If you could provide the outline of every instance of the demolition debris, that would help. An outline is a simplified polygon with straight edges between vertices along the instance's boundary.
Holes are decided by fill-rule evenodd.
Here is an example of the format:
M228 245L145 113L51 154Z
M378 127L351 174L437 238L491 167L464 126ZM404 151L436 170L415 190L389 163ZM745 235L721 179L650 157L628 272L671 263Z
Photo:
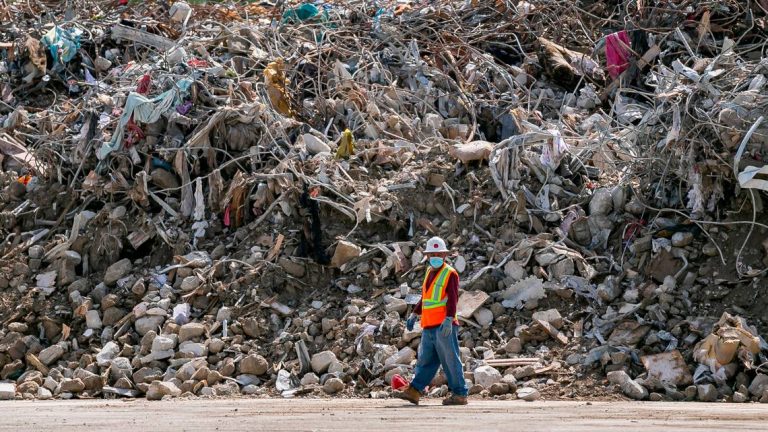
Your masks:
M393 378L411 376L422 330L406 331L404 318L419 300L425 239L438 234L452 246L451 264L461 273L460 346L471 394L489 398L552 399L626 397L639 400L768 401L766 277L768 262L765 211L768 137L765 46L768 4L764 1L525 2L489 1L211 2L34 0L0 3L0 270L0 399L229 397L239 395L389 397ZM439 375L429 388L430 396L446 395L445 376Z

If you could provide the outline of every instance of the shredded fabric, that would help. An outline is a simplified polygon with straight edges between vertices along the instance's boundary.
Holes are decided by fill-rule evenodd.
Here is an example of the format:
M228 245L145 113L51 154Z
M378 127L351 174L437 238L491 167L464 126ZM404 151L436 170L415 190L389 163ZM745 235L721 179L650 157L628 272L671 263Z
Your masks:
M616 78L629 67L630 43L628 35L626 31L621 31L608 35L606 38L606 55L607 69L610 76L614 79Z
M104 160L111 152L120 148L123 140L123 135L130 122L154 123L165 113L175 108L183 98L192 84L192 80L188 79L183 79L178 81L173 88L153 98L149 98L138 93L130 93L127 99L122 115L110 142L105 142L99 150L97 156L100 160ZM129 129L137 132L135 129Z

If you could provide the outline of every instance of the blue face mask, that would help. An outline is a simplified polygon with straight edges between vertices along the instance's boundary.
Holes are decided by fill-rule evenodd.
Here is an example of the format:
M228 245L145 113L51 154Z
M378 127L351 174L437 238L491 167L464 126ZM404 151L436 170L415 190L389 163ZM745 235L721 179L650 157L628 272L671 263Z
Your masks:
M429 263L433 268L437 269L443 266L444 260L443 258L439 257L430 257L429 259Z

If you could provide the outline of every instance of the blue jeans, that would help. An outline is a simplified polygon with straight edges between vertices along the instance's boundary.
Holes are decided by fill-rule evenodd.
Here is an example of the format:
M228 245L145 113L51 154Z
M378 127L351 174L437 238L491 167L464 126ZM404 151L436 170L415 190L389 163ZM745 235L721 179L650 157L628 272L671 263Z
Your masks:
M415 372L415 376L410 385L422 393L424 389L431 382L441 365L446 376L450 391L456 396L467 396L468 392L461 362L458 340L458 327L454 325L450 335L446 338L442 337L438 327L423 330Z

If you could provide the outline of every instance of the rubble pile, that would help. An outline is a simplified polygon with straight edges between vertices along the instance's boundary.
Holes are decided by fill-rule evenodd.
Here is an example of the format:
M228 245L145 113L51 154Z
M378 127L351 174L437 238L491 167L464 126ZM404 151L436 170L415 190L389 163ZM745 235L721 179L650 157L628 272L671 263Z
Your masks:
M299 3L83 1L0 3L0 249L0 398L145 397L152 400L185 396L283 395L351 395L386 398L394 377L412 374L422 329L405 330L404 318L418 301L424 272L423 243L434 234L445 238L454 252L449 260L461 275L460 344L471 394L501 398L602 398L615 393L639 400L768 401L764 295L768 250L764 212L768 122L764 120L768 63L764 56L768 3L684 1L504 2L500 1ZM445 377L438 376L428 393L446 395Z

